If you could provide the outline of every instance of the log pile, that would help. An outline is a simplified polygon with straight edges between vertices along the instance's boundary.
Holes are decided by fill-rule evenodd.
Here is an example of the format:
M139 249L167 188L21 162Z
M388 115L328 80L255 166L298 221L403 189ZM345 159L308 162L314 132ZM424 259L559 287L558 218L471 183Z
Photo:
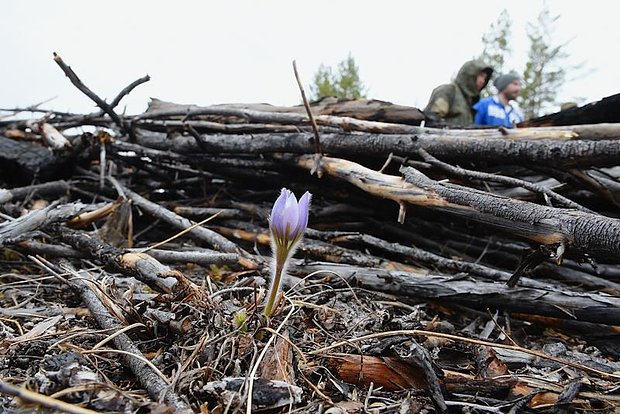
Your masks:
M234 412L279 411L347 413L364 412L530 412L549 409L612 412L619 403L620 351L620 129L616 123L516 129L448 130L421 127L421 111L378 101L322 101L311 105L315 129L303 106L286 108L264 105L179 105L154 99L145 113L129 116L116 110L123 97L149 78L135 80L109 104L88 88L58 55L54 59L73 84L101 108L93 114L62 113L31 107L6 111L0 121L0 354L0 405L15 410L36 406L67 412ZM266 321L260 312L270 277L268 214L281 187L313 193L309 229L290 266L276 316Z

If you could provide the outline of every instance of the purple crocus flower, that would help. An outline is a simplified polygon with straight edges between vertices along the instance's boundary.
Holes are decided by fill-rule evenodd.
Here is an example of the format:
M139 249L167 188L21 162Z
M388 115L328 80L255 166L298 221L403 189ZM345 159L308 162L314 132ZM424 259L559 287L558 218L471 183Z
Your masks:
M280 195L274 203L269 221L270 225L271 237L274 260L272 284L264 314L270 316L277 294L282 274L284 273L287 260L293 253L297 244L301 239L308 223L308 218L311 196L309 192L304 193L298 202L295 196L290 190L283 188Z
M284 244L293 243L301 238L307 226L309 209L311 194L306 191L298 202L295 196L290 190L283 188L280 195L274 204L270 218L270 228L273 236L276 240L276 243L281 242Z

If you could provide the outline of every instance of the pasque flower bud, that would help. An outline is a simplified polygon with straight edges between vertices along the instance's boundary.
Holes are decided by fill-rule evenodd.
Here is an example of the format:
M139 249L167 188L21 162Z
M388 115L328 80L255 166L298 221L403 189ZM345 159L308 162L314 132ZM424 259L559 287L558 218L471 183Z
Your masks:
M264 313L266 316L270 316L279 288L280 281L285 269L287 260L293 254L297 244L300 241L307 226L309 210L311 198L311 194L306 191L298 201L295 196L290 190L282 188L280 195L274 203L269 221L271 236L271 241L274 260L272 283Z

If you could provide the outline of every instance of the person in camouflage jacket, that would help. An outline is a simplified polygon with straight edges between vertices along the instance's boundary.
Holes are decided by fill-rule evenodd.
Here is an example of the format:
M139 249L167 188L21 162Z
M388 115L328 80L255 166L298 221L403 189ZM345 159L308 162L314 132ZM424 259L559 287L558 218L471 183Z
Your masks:
M480 98L480 92L486 85L490 79L493 72L493 68L487 64L480 60L472 60L467 62L462 66L453 82L439 86L433 90L429 102L424 111L430 120L437 120L437 117L447 125L454 126L467 126L473 124L475 112L472 107Z

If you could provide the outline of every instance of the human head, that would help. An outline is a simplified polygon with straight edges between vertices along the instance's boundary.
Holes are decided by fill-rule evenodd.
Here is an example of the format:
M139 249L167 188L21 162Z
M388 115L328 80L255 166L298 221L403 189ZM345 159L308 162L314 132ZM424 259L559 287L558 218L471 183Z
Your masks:
M494 81L494 85L497 89L499 93L505 96L507 100L512 100L516 99L519 95L522 86L521 83L521 78L517 74L513 73L508 73L500 76Z
M476 89L477 89L479 93L487 84L489 80L490 76L488 71L482 70L480 71L479 71L477 76L476 79Z
M481 91L487 84L493 72L493 68L481 60L477 59L473 59L463 64L458 73L455 79L455 83L457 83L465 95L471 100L472 104L478 100ZM480 73L486 74L486 77Z

